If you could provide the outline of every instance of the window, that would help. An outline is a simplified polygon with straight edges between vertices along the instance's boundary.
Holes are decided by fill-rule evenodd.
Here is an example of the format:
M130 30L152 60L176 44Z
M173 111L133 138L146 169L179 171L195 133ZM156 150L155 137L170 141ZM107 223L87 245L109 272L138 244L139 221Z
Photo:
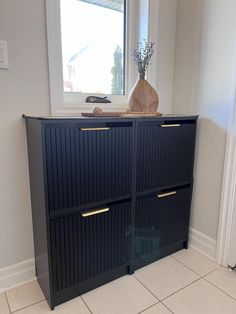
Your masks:
M146 34L150 40L157 42L157 28L156 24L157 18L154 12L158 12L158 5L159 1L155 0L46 0L49 71L51 106L51 114L56 115L77 115L83 112L91 112L94 106L85 102L87 95L109 96L112 104L99 104L104 110L115 111L123 111L127 109L127 94L137 79L136 68L130 57L130 49L136 46L136 42ZM156 75L154 71L154 81Z
M64 92L71 92L104 94L108 95L110 94L123 95L125 90L124 87L124 81L125 66L124 62L125 23L125 0L61 0L61 27L62 47Z

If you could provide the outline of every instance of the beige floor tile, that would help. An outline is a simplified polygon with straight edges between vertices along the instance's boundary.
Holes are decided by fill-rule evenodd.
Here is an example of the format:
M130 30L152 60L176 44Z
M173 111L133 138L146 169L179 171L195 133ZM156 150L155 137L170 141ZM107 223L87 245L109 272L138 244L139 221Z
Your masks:
M177 314L236 314L236 302L230 297L209 283L205 279L201 279L173 295L163 301L163 303L167 305L170 310Z
M7 303L7 299L6 298L5 293L1 293L3 294L0 294L0 313L3 314L8 314L10 313L9 308Z
M206 279L219 288L236 299L236 272L230 272L229 269L221 267L222 268L220 268L207 276L206 275Z
M155 305L148 309L141 313L144 314L171 314L171 313L163 304L159 303L160 304Z
M87 314L91 313L89 311L80 297L79 297L64 303L63 304L56 307L55 308L53 312L50 309L46 301L44 301L28 307L16 312L16 314L67 314Z
M218 268L219 268L219 265L210 260L194 250L190 248L187 250L182 250L174 254L173 253L173 257L177 259L179 261L184 264L195 272L201 276L204 276Z
M171 257L167 257L147 266L142 268L135 272L135 277L139 280L160 300L161 300L180 289L200 278L200 277Z
M6 292L10 307L10 309L12 312L41 301L45 299L43 294L36 280L31 282L26 284L19 287L14 288Z
M132 276L125 276L85 294L81 296L94 314L134 314L140 312L154 304L158 301L149 291Z

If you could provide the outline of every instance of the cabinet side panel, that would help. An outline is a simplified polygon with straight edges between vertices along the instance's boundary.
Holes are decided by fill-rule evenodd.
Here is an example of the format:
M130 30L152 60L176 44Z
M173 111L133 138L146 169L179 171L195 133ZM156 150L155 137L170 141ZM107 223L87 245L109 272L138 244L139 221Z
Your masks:
M29 163L30 181L31 197L32 211L33 227L34 243L35 257L36 275L41 288L50 306L53 307L50 295L50 287L49 266L48 253L47 230L47 220L45 204L44 179L43 159L42 146L41 121L34 119L27 119L26 126L27 124L27 133L28 151Z

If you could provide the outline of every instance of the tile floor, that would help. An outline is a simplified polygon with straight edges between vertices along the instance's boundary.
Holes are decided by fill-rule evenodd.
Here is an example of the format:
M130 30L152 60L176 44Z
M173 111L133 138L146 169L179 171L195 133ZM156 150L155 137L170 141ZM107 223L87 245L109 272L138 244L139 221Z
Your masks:
M192 249L187 250L183 250L147 266L135 272L134 276L125 276L63 304L55 308L54 314L87 314L91 313L98 314L168 314L172 313L181 314L236 314L236 272L231 272L227 269L220 267ZM0 314L18 313L19 314L50 314L51 312L36 281L34 281L19 287L9 290L4 293L0 294Z

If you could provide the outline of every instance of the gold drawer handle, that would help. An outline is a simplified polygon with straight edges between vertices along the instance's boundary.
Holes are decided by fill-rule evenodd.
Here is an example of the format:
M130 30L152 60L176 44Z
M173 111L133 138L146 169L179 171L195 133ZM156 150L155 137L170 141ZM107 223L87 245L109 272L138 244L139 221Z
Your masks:
M175 127L179 127L182 125L180 124L161 124L163 125L159 125L163 128L168 128Z
M107 212L111 209L109 208L105 208L96 210L92 211L84 212L81 213L82 217L87 217L99 214L106 212Z
M102 127L100 128L80 128L81 131L103 131L110 130L110 128L108 127Z
M158 198L162 198L167 197L173 195L174 195L178 192L175 191L173 191L171 192L159 194L157 196Z

